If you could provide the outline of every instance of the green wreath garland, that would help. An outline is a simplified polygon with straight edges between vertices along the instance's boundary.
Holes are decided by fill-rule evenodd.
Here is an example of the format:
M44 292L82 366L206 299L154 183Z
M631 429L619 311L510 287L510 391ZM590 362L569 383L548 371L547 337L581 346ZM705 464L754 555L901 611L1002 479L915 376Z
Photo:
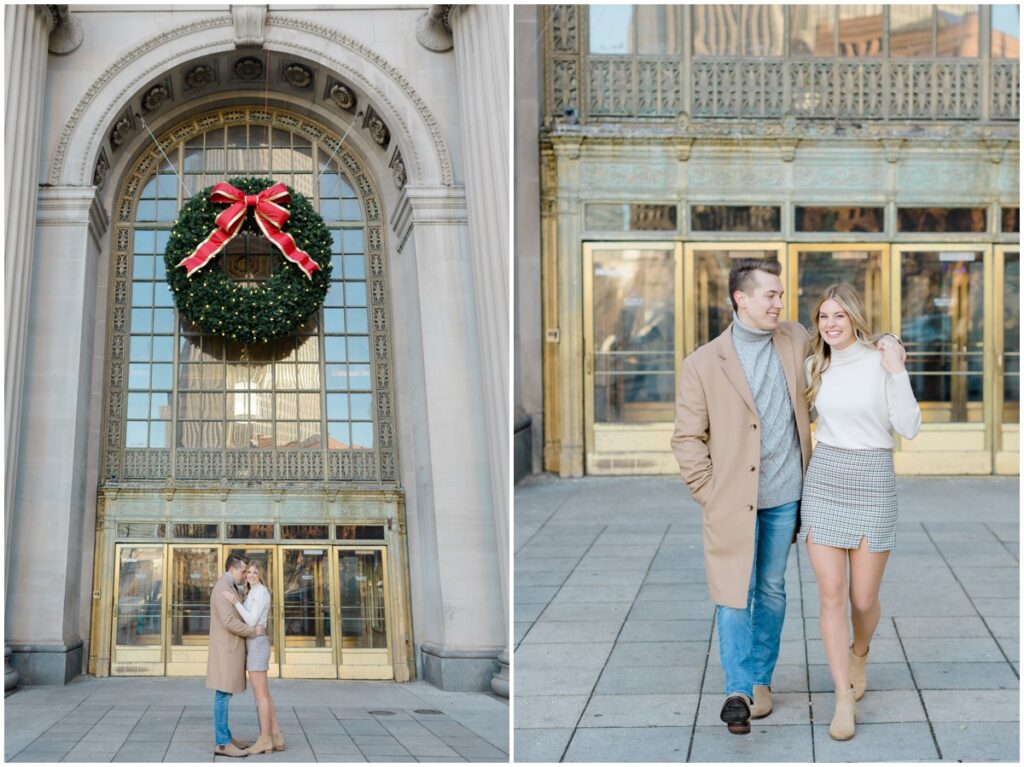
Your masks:
M268 279L259 287L247 288L237 284L221 269L211 262L190 277L179 263L190 255L216 228L215 218L225 207L209 201L212 186L200 191L184 204L174 225L164 254L167 280L179 312L205 332L245 342L264 342L286 336L321 307L329 288L331 271L331 236L325 224L306 197L288 187L291 198L288 208L290 215L282 230L293 237L298 248L305 251L320 267L308 279L296 265L281 257ZM243 177L228 179L228 183L247 194L257 194L277 182L267 178ZM253 232L262 237L250 209L239 232Z

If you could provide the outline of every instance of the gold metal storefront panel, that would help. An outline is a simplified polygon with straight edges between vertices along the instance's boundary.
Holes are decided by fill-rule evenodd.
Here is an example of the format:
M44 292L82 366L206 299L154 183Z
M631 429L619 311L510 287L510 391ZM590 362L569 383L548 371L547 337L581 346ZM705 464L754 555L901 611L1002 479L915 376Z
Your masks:
M112 672L118 675L135 676L162 675L164 671L165 613L166 547L162 545L118 544L115 549L115 563L113 633L111 640L113 647Z
M1020 368L1020 270L1019 245L996 247L994 252L996 285L993 294L993 314L997 319L994 325L994 343L995 373L992 394L995 417L994 456L994 470L996 474L1020 474L1020 430L1019 426Z

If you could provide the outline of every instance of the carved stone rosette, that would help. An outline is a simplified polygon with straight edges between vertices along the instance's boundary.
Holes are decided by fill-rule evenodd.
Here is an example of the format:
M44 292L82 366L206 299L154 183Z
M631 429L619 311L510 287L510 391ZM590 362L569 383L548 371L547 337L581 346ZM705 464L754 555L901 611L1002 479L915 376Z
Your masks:
M352 89L342 83L332 80L329 85L327 91L327 97L337 106L342 109L350 111L354 110L358 99Z
M367 107L363 122L363 127L367 129L374 141L381 146L386 148L390 140L390 131L382 119L372 107Z

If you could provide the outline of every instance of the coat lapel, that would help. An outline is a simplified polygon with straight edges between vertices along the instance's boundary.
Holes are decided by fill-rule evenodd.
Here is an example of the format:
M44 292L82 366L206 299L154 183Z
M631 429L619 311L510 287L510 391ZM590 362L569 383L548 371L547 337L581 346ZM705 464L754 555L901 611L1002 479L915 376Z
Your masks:
M724 372L727 378L743 399L752 412L757 416L758 413L746 375L736 353L731 334L731 323L719 337L718 342L718 355Z

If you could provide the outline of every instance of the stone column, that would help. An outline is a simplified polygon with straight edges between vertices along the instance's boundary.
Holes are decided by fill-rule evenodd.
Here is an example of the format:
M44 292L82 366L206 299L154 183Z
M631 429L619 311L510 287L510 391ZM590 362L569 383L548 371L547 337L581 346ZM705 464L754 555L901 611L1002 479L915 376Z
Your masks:
M97 282L101 243L109 221L92 187L48 187L40 188L34 233L33 272L27 303L28 318L24 359L24 392L20 414L22 428L16 466L6 594L6 634L20 678L27 684L62 684L83 671L83 648L79 616L83 573L83 545L90 492L95 492L95 477L88 477L89 416L95 346L103 341L95 339Z
M454 5L449 16L454 43L461 122L474 296L479 327L479 344L491 493L504 614L508 614L509 482L509 272L511 255L509 245L509 6L498 5ZM507 649L494 688L497 693L508 695Z
M54 25L53 17L46 5L9 5L4 8L5 61L5 252L4 256L5 336L5 547L6 564L5 580L9 584L15 470L20 452L20 425L28 316L28 300L31 276L40 155L40 142L49 35ZM10 649L5 646L5 690L17 685L17 675L9 664Z
M445 690L487 690L490 684L496 660L506 645L508 615L495 556L500 547L493 512L493 492L489 480L491 468L476 304L472 297L476 289L468 231L465 193L458 187L405 187L393 219L400 251L392 262L398 386L405 427L400 431L403 484L406 490L414 625L424 679Z

